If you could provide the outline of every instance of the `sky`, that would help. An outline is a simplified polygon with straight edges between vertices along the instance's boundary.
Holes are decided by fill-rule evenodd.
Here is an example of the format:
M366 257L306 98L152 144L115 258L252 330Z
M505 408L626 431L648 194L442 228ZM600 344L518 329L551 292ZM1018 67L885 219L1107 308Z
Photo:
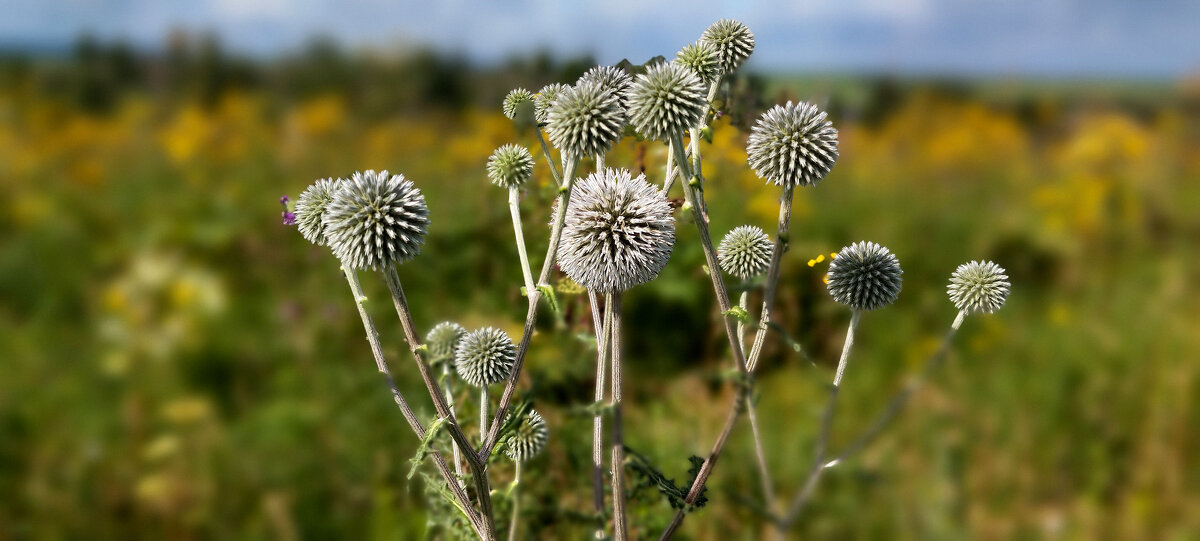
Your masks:
M347 46L391 50L419 44L461 53L484 64L544 49L567 55L592 53L600 63L613 63L625 58L638 62L659 54L669 56L698 37L707 25L719 18L738 18L754 31L758 45L750 66L764 70L878 72L983 75L1087 76L1174 78L1200 74L1200 0L798 0L790 2L609 0L595 3L571 0L504 0L489 2L444 0L5 0L0 21L0 45L8 47L52 47L69 45L82 31L104 38L122 38L144 48L158 47L173 28L215 32L229 50L266 57L299 49L316 35L331 37Z

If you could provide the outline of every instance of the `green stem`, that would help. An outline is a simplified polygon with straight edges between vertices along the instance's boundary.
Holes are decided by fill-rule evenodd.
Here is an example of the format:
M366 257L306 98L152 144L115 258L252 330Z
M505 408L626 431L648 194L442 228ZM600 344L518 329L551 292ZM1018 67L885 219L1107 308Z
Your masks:
M604 494L603 447L604 443L603 430L603 415L598 412L593 418L593 498L594 510L597 516L603 516L604 506ZM597 335L597 355L594 403L599 404L604 398L606 365L609 359L608 352L608 347L611 341L612 313L607 303L604 309L603 322ZM597 305L595 293L589 291L594 312ZM598 538L603 537L603 523L601 525Z
M848 328L844 345L826 405L822 417L821 426L816 445L816 457L804 484L789 508L787 515L780 522L784 527L794 521L813 493L824 469L824 460L831 432L832 421L836 410L837 399L843 377L854 342L854 337L862 312L856 308L853 312Z
M424 441L426 437L425 429L397 387L386 362L382 349L377 329L364 305L366 298L363 294L356 271L343 263L342 269L348 281L358 311L367 335L367 339L379 372L383 375L398 408L419 440ZM432 449L431 455L437 468L459 505L463 509L472 528L482 537L485 531L484 522L472 506L470 499L445 462L440 452Z
M544 137L540 128L535 128L538 140L544 156L551 171L552 176L558 186L561 186L563 182L563 178L556 167L554 158L552 156L549 148L545 141Z
M521 462L516 460L515 466L513 486L511 492L512 508L508 536L508 541L516 541L517 535L519 520L520 507L519 490L521 470Z
M515 238L523 277L526 291L526 296L531 296L535 288L530 269L529 260L524 239L522 223L519 205L519 191L515 188L510 188L509 193L509 206L512 219Z
M443 363L443 379L446 383L445 390L445 399L452 413L455 413L453 384L450 379L450 364L448 361ZM457 442L451 439L452 449L452 456L456 475L459 480L459 486L463 485L462 479L464 478L461 462L461 453Z
M488 408L489 404L488 389L488 385L485 384L480 387L480 437L481 445L485 436L488 432Z

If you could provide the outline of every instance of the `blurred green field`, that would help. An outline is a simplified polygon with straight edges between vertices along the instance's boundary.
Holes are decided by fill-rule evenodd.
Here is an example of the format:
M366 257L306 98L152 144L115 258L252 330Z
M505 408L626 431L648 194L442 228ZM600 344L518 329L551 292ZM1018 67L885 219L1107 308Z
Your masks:
M452 61L430 57L402 64L312 56L264 66L193 54L158 63L84 50L66 61L6 61L0 82L0 539L119 538L421 538L426 525L421 482L405 480L415 443L378 378L335 259L280 223L278 198L297 194L313 180L369 168L402 172L426 193L433 222L423 256L400 268L418 326L424 331L441 320L500 327L518 337L524 311L504 192L488 184L483 165L493 148L512 141L537 149L532 132L520 133L499 112L499 99L512 86L574 81L579 65L515 64L507 74L464 72ZM745 125L777 99L815 99L827 104L842 139L840 163L821 185L798 193L777 318L817 362L812 365L773 339L762 366L759 410L781 494L791 495L809 464L819 415L849 313L828 298L821 281L826 264L807 261L864 238L890 246L906 271L898 303L864 317L834 427L834 449L850 440L935 347L954 315L944 285L956 264L986 257L1008 268L1014 291L1001 313L967 318L949 362L886 435L858 460L828 473L795 538L1079 538L1188 539L1200 532L1200 365L1200 260L1200 91L1194 83L1115 85L901 81L810 77L742 80L704 155L714 235L746 222L773 230L778 195L745 167ZM729 365L694 228L682 218L675 253L660 279L627 295L627 443L681 481L690 455L707 453L733 394L719 378ZM572 412L591 402L593 352L578 334L591 328L584 299L565 293L562 318L542 317L522 385L552 427L549 451L525 467L526 533L541 539L580 538L588 529L576 516L590 507L590 418ZM712 503L685 522L682 539L754 539L764 531L745 500L759 494L752 446L742 425L709 484ZM379 279L365 283L394 373L425 420L432 416ZM535 266L541 264L552 189L540 154L535 184L522 203ZM652 180L660 179L666 149L626 138L609 157L609 164L644 164ZM636 499L637 534L650 538L671 518L668 505L647 490Z

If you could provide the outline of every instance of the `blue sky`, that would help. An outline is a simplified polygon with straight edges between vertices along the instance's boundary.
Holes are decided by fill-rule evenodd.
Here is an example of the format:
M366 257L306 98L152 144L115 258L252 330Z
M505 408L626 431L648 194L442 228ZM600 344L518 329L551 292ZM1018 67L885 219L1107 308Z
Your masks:
M642 0L575 1L567 0L506 0L486 3L446 0L6 0L0 24L0 44L50 46L69 43L83 30L104 37L122 37L142 46L157 46L172 28L215 31L230 49L263 56L294 50L319 33L349 45L386 49L421 44L461 52L484 62L545 48L566 53L592 52L605 64L627 57L637 61L659 54L671 55L719 17L738 18L750 26L759 41L752 65L760 69L916 72L985 75L1053 75L1177 77L1200 73L1200 0L825 0L782 2L695 0L685 3Z

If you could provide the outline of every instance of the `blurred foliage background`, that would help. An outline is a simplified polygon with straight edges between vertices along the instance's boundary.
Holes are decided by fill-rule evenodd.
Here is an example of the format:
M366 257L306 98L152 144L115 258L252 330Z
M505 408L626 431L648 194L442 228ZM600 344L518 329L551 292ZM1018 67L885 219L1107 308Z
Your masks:
M513 141L538 150L532 132L520 132L498 112L500 100L512 87L574 81L593 61L537 57L483 69L454 56L350 54L325 41L280 60L254 61L228 54L212 39L179 35L159 55L140 54L120 44L82 39L70 54L51 58L7 56L0 65L0 538L421 538L426 525L421 481L405 479L415 442L378 379L337 262L280 222L279 196L295 196L313 180L369 168L402 172L426 193L434 221L424 254L400 269L420 328L451 318L468 326L496 325L519 337L524 307L504 194L485 180L484 163L494 147ZM1015 290L1001 313L968 318L947 365L884 437L858 460L829 472L795 534L805 537L1025 538L1188 538L1200 531L1200 365L1200 261L1200 83L1192 82L1085 82L769 76L741 76L705 155L714 236L747 222L773 232L779 197L745 166L745 128L771 104L797 98L824 104L841 133L841 159L819 188L799 190L777 318L815 361L810 363L774 339L763 361L759 410L781 494L791 495L811 461L813 436L849 312L831 302L821 282L827 262L809 266L808 260L864 238L890 246L907 272L898 303L864 318L834 429L834 449L849 441L935 347L954 315L944 285L956 264L987 257L1008 269ZM694 230L684 219L674 257L660 279L627 295L627 442L678 480L687 479L688 456L706 454L733 393L719 378L729 362ZM563 292L564 313L540 320L522 385L552 427L549 451L526 466L526 533L544 539L586 536L590 419L574 411L590 402L593 361L585 299ZM687 520L683 538L756 538L759 518L742 502L759 494L751 444L743 422L710 484L711 504ZM403 345L381 279L369 277L365 286L395 374L425 419L433 414ZM551 194L543 158L538 153L537 181L522 203L535 266L541 265ZM665 149L626 138L609 157L610 163L644 167L653 182L661 180ZM654 535L671 516L666 502L645 491L637 499L638 534Z

